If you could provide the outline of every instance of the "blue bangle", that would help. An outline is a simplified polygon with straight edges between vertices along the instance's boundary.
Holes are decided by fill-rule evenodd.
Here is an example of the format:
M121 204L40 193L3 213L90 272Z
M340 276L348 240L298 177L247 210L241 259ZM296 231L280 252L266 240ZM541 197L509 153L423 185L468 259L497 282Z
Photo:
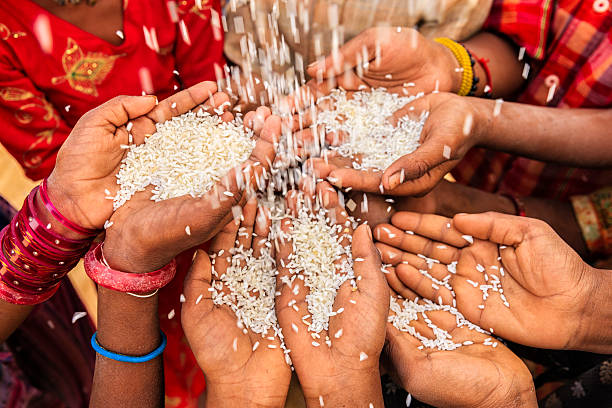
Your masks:
M105 349L97 342L97 332L94 333L91 339L91 345L94 350L99 354L109 359L121 362L132 363L141 363L150 361L162 354L167 344L167 339L163 331L160 331L162 339L160 346L150 353L142 356L130 356L112 352Z

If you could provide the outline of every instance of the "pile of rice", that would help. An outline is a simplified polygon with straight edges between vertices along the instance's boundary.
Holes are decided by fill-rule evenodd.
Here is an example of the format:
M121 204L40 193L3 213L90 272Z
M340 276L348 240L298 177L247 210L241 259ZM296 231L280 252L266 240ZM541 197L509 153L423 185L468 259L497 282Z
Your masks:
M186 195L200 197L207 193L228 171L246 161L255 147L252 131L243 126L242 119L238 117L231 122L223 122L218 116L202 111L197 113L189 112L165 122L156 125L157 132L146 138L144 143L138 146L134 145L126 146L129 150L121 165L117 178L120 189L114 198L114 208L118 209L138 191L143 191L150 185L154 186L152 200L159 201Z
M393 126L388 120L394 113L421 95L406 97L390 93L383 88L379 88L368 91L357 91L349 99L346 91L338 89L333 90L330 95L318 99L317 104L325 103L331 105L331 109L319 112L317 116L316 125L324 125L326 133L333 133L344 132L349 138L339 146L331 146L330 149L338 151L343 156L352 158L361 157L360 163L353 161L353 167L357 169L369 169L384 170L401 157L411 153L418 149L421 131L429 113L422 113L417 121L405 116L398 121L397 126Z
M309 331L317 334L328 329L329 319L342 311L332 310L338 289L347 281L356 287L351 250L351 245L344 245L340 242L346 239L351 240L350 229L354 221L348 218L345 225L334 224L330 209L321 208L311 211L305 206L301 206L298 216L293 219L290 235L292 242L293 250L285 267L290 271L290 276L284 281L297 293L301 288L302 282L309 290L306 299L309 314L302 322L307 326Z

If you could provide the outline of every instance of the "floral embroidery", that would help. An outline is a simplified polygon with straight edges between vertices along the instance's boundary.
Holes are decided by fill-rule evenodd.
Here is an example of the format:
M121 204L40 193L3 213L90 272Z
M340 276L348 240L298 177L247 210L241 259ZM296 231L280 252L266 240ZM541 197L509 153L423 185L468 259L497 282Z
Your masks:
M31 123L33 119L31 111L37 109L41 109L45 112L41 119L47 122L52 122L48 129L42 130L36 134L36 139L27 149L23 155L24 166L28 168L36 168L41 164L42 160L37 149L43 142L50 146L53 139L54 133L60 126L60 117L54 109L51 103L41 96L37 96L32 92L18 88L10 87L0 88L0 98L5 101L10 102L21 102L31 100L31 102L23 104L17 109L14 115L18 123L25 125Z
M62 57L62 64L66 75L52 78L52 83L56 85L67 81L72 88L83 93L94 97L98 97L98 91L95 86L101 84L112 69L115 61L119 56L109 56L99 52L89 52L85 53L80 47L72 38L68 38L67 47Z
M4 24L0 23L0 38L3 40L7 40L10 38L18 38L23 37L27 35L25 32L17 31L12 31Z
M196 0L196 4L195 4L186 11L185 8L179 8L179 13L183 14L192 13L196 15L202 19L207 20L208 16L203 12L208 10L212 8L212 0L201 0L201 9L198 5L198 1ZM181 1L181 6L185 6L189 3L186 0Z

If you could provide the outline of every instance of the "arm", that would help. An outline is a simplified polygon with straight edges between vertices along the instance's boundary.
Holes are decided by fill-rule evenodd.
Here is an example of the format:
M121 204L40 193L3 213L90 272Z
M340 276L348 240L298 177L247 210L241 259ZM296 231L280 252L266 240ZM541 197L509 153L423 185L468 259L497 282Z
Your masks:
M144 355L156 349L161 342L157 309L158 295L148 298L137 298L127 294L114 291L99 287L99 314L98 341L102 347L113 352L129 355ZM123 363L108 359L97 354L90 407L164 407L164 392L163 361L161 355L150 361L143 363Z
M577 348L583 350L587 350L599 353L608 353L612 352L612 271L593 268L588 268L592 278L591 293L584 293L589 305L580 322L577 338Z

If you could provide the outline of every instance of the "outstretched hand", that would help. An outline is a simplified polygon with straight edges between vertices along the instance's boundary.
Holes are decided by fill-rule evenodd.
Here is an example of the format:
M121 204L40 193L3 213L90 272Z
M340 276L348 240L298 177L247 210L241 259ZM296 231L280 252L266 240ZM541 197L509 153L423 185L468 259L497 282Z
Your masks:
M372 241L370 228L364 225L353 231L346 223L348 214L339 204L337 194L328 183L319 183L315 192L324 207L330 212L330 216L344 230L341 244L345 246L350 244L349 238L352 234L352 254L354 261L354 273L357 279L357 290L353 288L348 280L338 290L333 307L337 314L329 318L329 330L322 330L317 338L313 337L304 321L309 313L306 298L311 289L304 286L302 280L296 279L289 285L291 274L286 266L293 249L292 238L278 240L277 265L278 270L277 289L280 293L276 300L277 317L284 334L287 346L291 351L291 357L308 405L319 407L322 399L326 407L341 403L353 406L372 404L377 407L383 405L378 360L384 341L384 329L388 308L388 288L382 275L380 260ZM294 191L289 193L287 206L295 211L299 205L298 194ZM290 236L292 225L291 219L282 220L282 230Z
M589 295L592 291L593 282L586 265L571 248L564 243L547 224L537 220L492 213L469 215L458 215L452 220L440 216L401 212L393 216L391 225L379 225L375 232L384 261L397 265L390 283L400 294L408 288L420 296L447 304L456 304L457 309L469 320L487 330L493 329L494 334L515 342L534 347L554 349L575 349L581 340L580 327L585 315L589 313ZM447 282L454 289L454 294L440 282Z
M185 302L182 308L182 323L190 346L207 379L207 406L232 407L254 406L283 407L288 390L291 374L277 336L272 341L266 337L274 335L272 331L265 336L247 330L246 334L237 324L237 318L233 310L227 305L215 305L211 297L212 268L209 256L199 250L185 284ZM223 275L230 265L228 261L233 248L242 246L246 250L252 248L254 257L260 257L264 251L268 251L265 242L269 232L270 222L263 209L258 209L256 199L251 199L244 208L242 214L244 220L240 222L232 221L216 236L211 245L211 253L220 255L216 256L214 266L217 277Z
M399 381L404 389L421 401L434 406L450 406L475 408L482 407L536 407L535 389L529 371L522 361L500 342L493 342L488 335L464 327L457 327L456 316L446 310L426 312L426 316L417 313L418 319L409 324L420 334L431 339L435 338L433 331L425 320L450 334L454 343L467 344L452 350L440 350L423 346L420 340L408 333L398 329L391 322L387 323L387 343L385 347L384 364ZM400 307L406 299L413 300L418 296L407 289L403 289L404 299L392 293ZM390 310L391 317L396 314ZM422 299L417 303L424 304ZM488 345L483 344L488 339ZM390 273L394 273L392 267Z

